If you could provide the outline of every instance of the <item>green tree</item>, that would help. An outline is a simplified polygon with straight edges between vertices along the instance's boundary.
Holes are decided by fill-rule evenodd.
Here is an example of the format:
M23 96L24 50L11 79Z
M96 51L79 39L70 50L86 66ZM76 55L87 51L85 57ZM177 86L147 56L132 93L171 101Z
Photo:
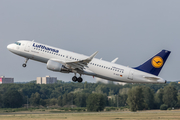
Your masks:
M52 107L52 105L56 105L58 102L59 101L55 98L52 98L52 100L51 98L49 102L51 103L49 103Z
M84 89L87 89L87 80L84 84Z
M122 106L126 106L126 103L128 96L127 94L121 94L120 96L119 94L118 103L119 107Z
M175 107L175 105L176 105L178 100L177 99L177 91L175 87L170 85L166 86L164 89L163 100L164 104L168 105L168 107Z
M96 93L103 93L103 89L106 89L104 84L102 84L98 85L95 89Z
M22 107L23 102L23 98L21 94L16 90L10 90L6 92L3 97L3 104L5 108L17 108Z
M75 95L75 100L74 98L75 104L76 106L81 107L86 107L86 101L87 95L84 93L78 93L76 94Z
M144 107L144 98L142 88L143 87L137 86L135 87L134 87L130 90L128 91L128 95L127 102L129 106L131 111L133 111L142 110Z
M67 103L67 94L64 94L62 98L62 106L65 106Z
M22 88L22 91L23 95L27 96L28 94L29 99L32 94L33 93L38 92L39 94L40 87L41 89L40 85L36 84L33 82L25 84L24 84Z
M94 94L90 94L87 99L86 104L87 102L87 110L90 111L100 111L104 110L105 106L105 102L106 104L105 100L105 96L102 94L96 93L92 93Z
M177 103L177 107L180 108L180 95L177 96L178 102Z
M2 99L1 93L0 95L0 108L3 106Z
M73 105L74 103L74 94L72 93L67 93L69 94L64 94L62 98L62 106L69 105Z
M144 106L145 104L144 108L146 109L150 109L154 108L154 91L148 87L146 87L144 86L142 90L143 90L144 102L145 102Z
M42 99L40 99L39 104L43 106L46 106L46 101Z
M162 104L164 104L163 99L164 90L162 88L160 89L156 92L154 99L155 107L157 109L159 109Z
M110 96L114 95L114 91L110 89L109 93L109 97Z
M38 106L40 102L40 95L37 91L35 94L33 92L30 99L30 104L34 106Z
M163 104L160 106L160 110L167 110L168 108L169 107L165 104Z
M116 106L115 101L115 100L114 96L111 96L111 98L108 98L108 104L106 105L113 107L115 107Z
M120 95L124 94L128 94L128 92L130 88L123 88L119 90L119 94L122 94Z
M63 102L62 101L62 96L59 96L58 99L58 106L62 106Z

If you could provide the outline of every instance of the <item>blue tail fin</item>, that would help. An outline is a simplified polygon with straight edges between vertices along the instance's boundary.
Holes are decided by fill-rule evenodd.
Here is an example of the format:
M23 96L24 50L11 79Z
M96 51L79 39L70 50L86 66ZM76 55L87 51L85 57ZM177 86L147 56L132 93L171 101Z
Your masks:
M166 61L168 57L171 52L167 50L163 50L149 60L144 63L141 65L133 69L136 69L142 71L158 76L158 75L160 72Z

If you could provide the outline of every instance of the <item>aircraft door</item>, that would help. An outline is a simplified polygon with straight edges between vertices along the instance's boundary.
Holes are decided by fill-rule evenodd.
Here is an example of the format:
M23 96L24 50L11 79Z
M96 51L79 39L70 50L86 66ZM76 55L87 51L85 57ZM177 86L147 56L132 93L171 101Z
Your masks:
M29 52L30 50L30 49L32 42L28 42L25 47L24 51Z
M132 69L130 69L128 79L133 80L133 75L134 73Z

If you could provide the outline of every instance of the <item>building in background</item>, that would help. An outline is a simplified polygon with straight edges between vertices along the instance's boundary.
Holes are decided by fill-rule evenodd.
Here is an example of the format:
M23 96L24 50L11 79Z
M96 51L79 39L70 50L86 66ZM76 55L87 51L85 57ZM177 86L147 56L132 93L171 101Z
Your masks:
M4 76L0 76L0 84L5 84L14 83L14 78L7 78Z
M57 77L53 77L48 76L44 77L37 77L36 83L39 84L52 84L57 83Z

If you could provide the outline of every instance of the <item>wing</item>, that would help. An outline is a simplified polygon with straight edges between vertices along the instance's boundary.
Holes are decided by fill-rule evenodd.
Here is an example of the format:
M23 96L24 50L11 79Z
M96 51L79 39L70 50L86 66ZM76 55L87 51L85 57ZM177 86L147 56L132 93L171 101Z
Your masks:
M86 59L78 61L68 62L61 61L57 59L50 59L57 62L59 62L64 65L70 69L74 69L73 70L77 69L83 71L84 67L89 67L87 66L90 61L95 57L98 52L96 50L96 52Z
M66 64L70 66L71 66L72 69L78 69L82 71L83 71L84 67L88 67L87 64L95 57L98 52L97 51L88 58L83 60L71 62L67 62Z

